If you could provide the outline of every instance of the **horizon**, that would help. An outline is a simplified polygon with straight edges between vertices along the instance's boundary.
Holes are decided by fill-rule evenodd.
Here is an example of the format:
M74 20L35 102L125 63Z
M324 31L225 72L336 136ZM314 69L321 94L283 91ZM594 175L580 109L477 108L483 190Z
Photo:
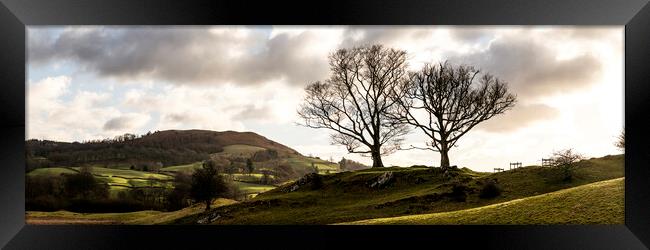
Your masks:
M252 132L296 150L302 154L335 159L347 158L372 166L370 158L348 153L343 146L330 146L329 131L297 126L296 108L304 94L305 84L327 78L327 55L335 49L374 43L407 50L410 69L418 69L423 63L447 61L475 66L508 82L520 101L513 109L479 125L459 140L459 146L450 151L451 165L489 173L496 167L506 168L509 162L521 162L525 165L538 165L541 159L560 149L572 148L590 158L621 153L613 144L624 126L623 79L623 27L498 27L488 26L366 27L344 26L322 27L273 26L251 27L141 27L131 28L95 26L29 26L28 31L28 72L25 139L43 139L68 142L109 138L126 133L141 134L152 131L197 129L215 131ZM386 166L438 165L440 155L431 151L403 150L382 158ZM425 144L418 130L413 130L406 138L404 146Z

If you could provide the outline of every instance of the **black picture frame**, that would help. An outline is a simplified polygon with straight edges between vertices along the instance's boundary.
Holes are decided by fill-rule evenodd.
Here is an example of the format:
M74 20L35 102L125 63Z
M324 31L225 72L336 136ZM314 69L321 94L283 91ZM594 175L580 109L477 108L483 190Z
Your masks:
M234 242L245 248L261 247L282 248L312 248L327 243L338 245L342 242L360 242L365 249L372 245L401 246L424 243L427 248L439 246L523 249L647 249L650 244L650 174L648 146L649 137L645 120L650 94L650 6L647 0L617 1L595 0L569 0L411 1L372 0L304 2L282 1L147 1L0 0L0 108L0 122L2 127L0 181L0 245L8 249L68 249L181 248L218 248ZM290 25L295 24L330 25L625 25L625 128L626 132L625 179L625 225L535 226L266 226L50 226L25 225L24 194L25 87L26 69L26 25L201 25L206 24L267 24Z

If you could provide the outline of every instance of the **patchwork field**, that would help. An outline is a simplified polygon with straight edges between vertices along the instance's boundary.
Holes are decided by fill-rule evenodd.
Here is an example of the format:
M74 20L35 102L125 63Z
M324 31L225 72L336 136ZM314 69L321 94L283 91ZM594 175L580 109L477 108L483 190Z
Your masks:
M120 191L124 191L132 188L151 187L166 188L171 189L174 187L172 174L161 174L132 170L127 170L93 167L91 172L96 178L100 182L108 184L111 197L116 197ZM261 174L234 174L234 183L239 189L242 194L256 194L273 189L276 186L270 185L256 184L262 176ZM57 176L61 174L73 174L79 171L78 167L70 168L65 167L63 168L45 168L37 169L28 173L27 176ZM169 167L177 171L184 171L188 168L201 165L197 163L188 165Z

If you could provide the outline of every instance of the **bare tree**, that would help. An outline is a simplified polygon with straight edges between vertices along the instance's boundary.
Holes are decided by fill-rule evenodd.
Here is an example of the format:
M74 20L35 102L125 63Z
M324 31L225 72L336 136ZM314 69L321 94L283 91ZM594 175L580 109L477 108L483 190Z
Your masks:
M462 66L454 67L445 62L437 65L425 65L422 70L410 74L408 81L402 86L405 90L396 87L393 96L402 107L390 115L396 120L416 127L426 134L430 140L424 148L411 146L411 148L432 150L441 154L440 166L445 169L450 165L448 153L461 137L478 124L510 109L516 103L516 97L508 91L507 84L490 74L483 74L479 75L480 71L468 66Z
M563 180L568 181L572 179L573 170L576 166L575 163L585 158L580 154L575 152L571 149L564 149L566 150L555 151L551 157L551 162L552 162L551 166L560 170L563 176Z
M622 150L625 150L625 131L623 130L620 135L619 135L615 144L615 146Z
M399 107L389 96L395 87L403 83L406 76L406 52L377 45L365 47L358 47L350 49L340 49L330 55L329 60L331 75L327 80L310 84L305 89L307 94L298 111L299 116L304 119L304 126L318 129L323 128L335 131L331 136L332 144L339 144L345 146L350 153L358 153L371 156L373 160L373 167L384 167L380 156L389 154L397 150L408 130L406 124L396 123L386 115Z

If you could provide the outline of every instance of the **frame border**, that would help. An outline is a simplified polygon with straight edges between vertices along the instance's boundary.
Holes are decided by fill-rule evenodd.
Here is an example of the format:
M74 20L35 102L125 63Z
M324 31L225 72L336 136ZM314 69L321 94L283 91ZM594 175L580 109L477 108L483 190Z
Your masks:
M497 248L608 249L647 249L650 244L650 191L647 187L650 171L646 165L650 160L645 143L650 140L647 132L644 112L650 103L648 81L650 77L650 7L647 0L620 1L592 0L513 1L505 0L479 1L421 1L359 0L352 2L334 1L322 2L216 1L89 1L59 0L40 1L0 0L0 83L4 84L0 96L0 121L5 139L0 141L0 162L4 163L0 176L0 246L11 249L37 248L56 249L85 248L134 248L139 246L163 248L197 248L226 241L244 242L246 247L258 246L265 247L297 241L316 242L363 242L385 246L393 245L402 247L406 244L417 243ZM213 227L197 226L48 226L26 225L24 215L24 169L26 50L26 25L100 25L196 25L215 24L219 25L284 24L342 25L625 25L625 119L627 139L625 161L625 225L604 226L598 225L565 226L561 225L501 226L238 226ZM174 241L182 238L187 242Z

